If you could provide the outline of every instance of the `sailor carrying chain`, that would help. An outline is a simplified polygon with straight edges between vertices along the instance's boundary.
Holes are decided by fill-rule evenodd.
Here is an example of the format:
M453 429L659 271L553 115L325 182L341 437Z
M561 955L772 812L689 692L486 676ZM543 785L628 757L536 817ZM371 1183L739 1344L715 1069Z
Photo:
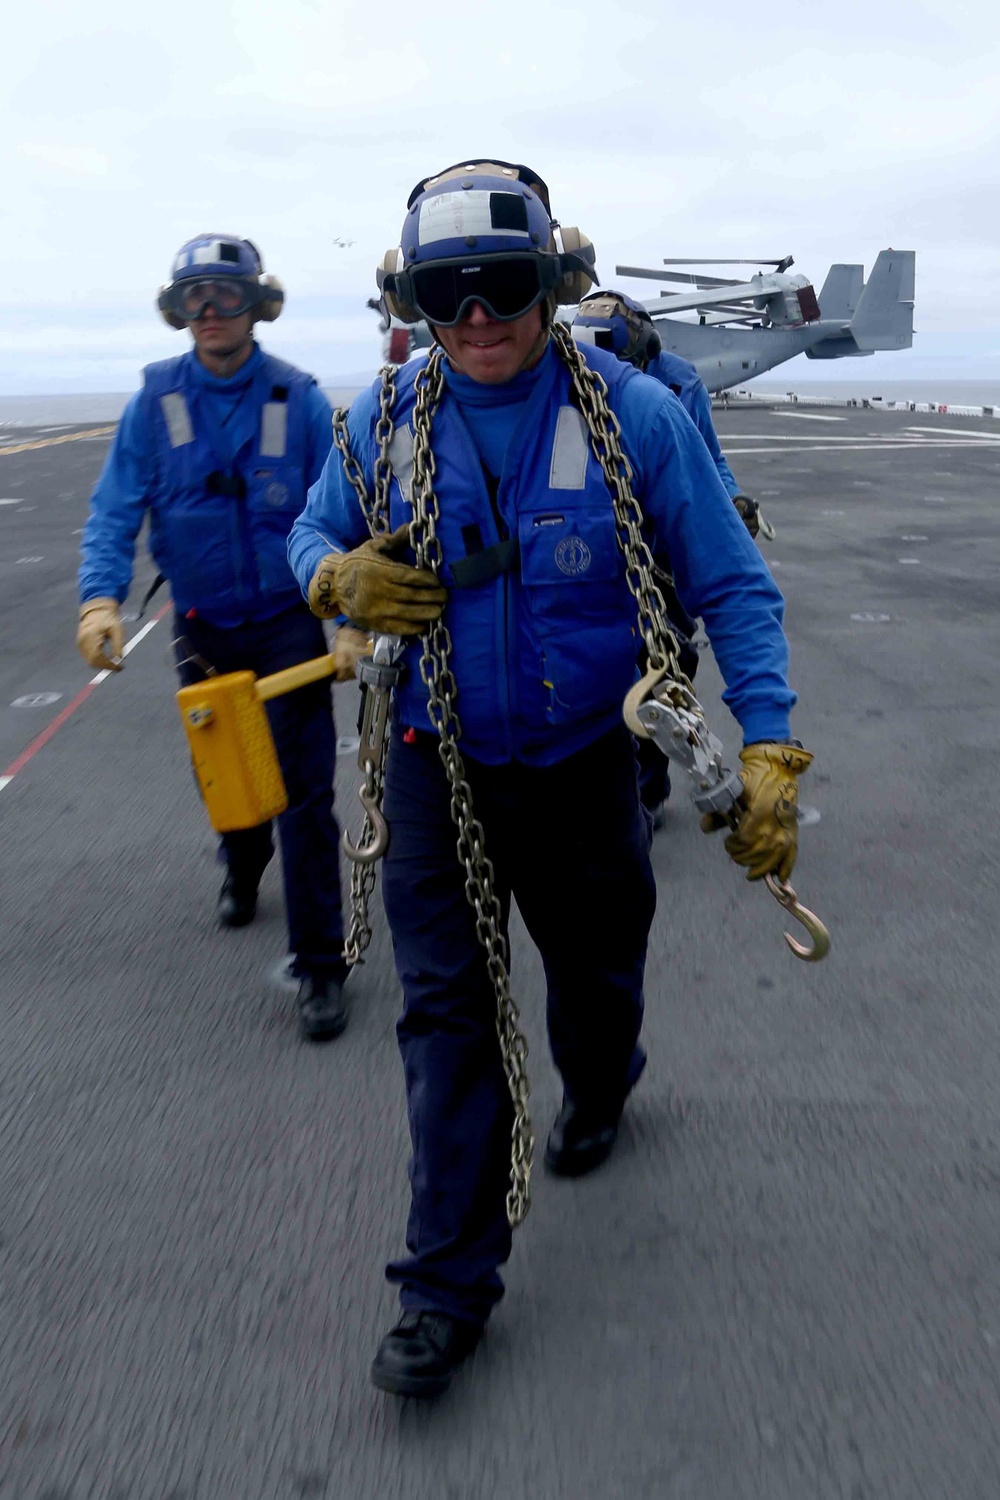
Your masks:
M637 603L639 627L648 655L650 669L640 684L650 713L669 712L673 735L683 737L686 759L708 769L700 800L733 802L739 778L722 767L721 746L708 727L691 683L681 669L677 642L670 629L650 550L642 534L643 514L632 492L632 469L620 443L621 426L608 405L606 383L586 363L567 330L557 323L550 330L557 352L567 366L591 442L612 497L618 539L626 564L626 583ZM477 938L484 950L496 1000L496 1028L514 1113L507 1215L512 1228L522 1223L530 1205L529 1185L534 1143L528 1107L527 1044L510 990L508 948L481 824L477 821L458 743L461 733L456 707L458 689L450 664L452 642L441 616L422 637L421 677L428 691L428 714L439 738L439 752L451 789L451 816L458 829L457 853L466 876L466 896L475 913ZM352 877L352 919L345 952L349 962L358 962L371 937L367 906L374 886L375 862L387 844L387 830L380 809L387 741L387 699L391 689L383 678L368 688L366 707L366 724L380 723L382 732L363 738L358 759L366 778L361 794L366 816L361 844L355 852L345 836L345 849L355 862ZM437 527L441 512L434 490L435 462L430 440L432 421L443 391L442 350L436 346L415 379L410 541L418 565L440 575L444 560ZM388 532L395 386L392 366L382 370L373 499L368 494L361 468L351 451L345 410L334 412L333 435L347 478L354 489L372 535ZM404 644L393 636L384 639L394 663ZM648 737L650 730L636 718L633 727ZM358 674L364 681L367 662L359 663Z

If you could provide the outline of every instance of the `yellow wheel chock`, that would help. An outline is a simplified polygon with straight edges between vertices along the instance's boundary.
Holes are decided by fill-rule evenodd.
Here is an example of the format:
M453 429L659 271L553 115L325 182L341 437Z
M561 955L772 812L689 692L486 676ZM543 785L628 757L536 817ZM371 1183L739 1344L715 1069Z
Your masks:
M217 675L179 690L177 700L197 777L212 825L219 833L254 827L286 810L288 799L264 704L268 700L334 674L341 663L331 654L304 662L258 680L250 670Z

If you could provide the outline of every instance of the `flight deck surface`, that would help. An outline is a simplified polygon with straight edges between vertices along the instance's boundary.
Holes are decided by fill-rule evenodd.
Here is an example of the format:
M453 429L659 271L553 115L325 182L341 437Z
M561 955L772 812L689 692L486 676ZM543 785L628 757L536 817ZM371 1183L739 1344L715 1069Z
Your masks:
M660 892L647 969L646 1068L611 1163L579 1183L534 1176L533 1206L506 1271L508 1291L479 1350L438 1403L395 1402L368 1384L369 1359L396 1310L381 1267L402 1245L407 1199L405 1106L394 1032L400 995L381 910L367 963L351 980L352 1021L344 1037L323 1049L299 1043L292 994L273 979L284 944L278 867L267 870L258 922L243 932L217 930L215 847L188 768L169 663L171 621L158 594L122 673L97 682L73 649L79 532L109 434L0 432L0 881L3 935L0 1193L0 1500L526 1500L919 1500L983 1500L1000 1471L1000 928L995 920L1000 816L1000 422L912 413L732 408L716 418L734 473L778 531L762 550L786 596L798 735L817 757L800 790L807 812L793 884L832 930L830 958L805 966L784 949L784 913L704 836L680 785L652 849ZM515 923L512 980L529 1035L537 1156L560 1095L544 1041L541 965ZM338 687L338 813L357 832L356 693ZM735 756L738 741L707 652L698 681L711 723ZM555 806L543 840L589 810ZM133 615L153 569L144 560L127 611Z

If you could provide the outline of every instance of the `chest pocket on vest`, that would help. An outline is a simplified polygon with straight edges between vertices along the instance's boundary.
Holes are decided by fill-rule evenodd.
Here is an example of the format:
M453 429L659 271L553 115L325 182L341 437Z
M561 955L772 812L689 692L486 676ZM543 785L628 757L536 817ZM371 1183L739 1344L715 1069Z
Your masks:
M571 722L615 707L634 678L637 649L634 607L624 581L624 562L618 547L609 496L607 505L547 510L519 517L521 580L530 623L542 657L542 684L548 695L547 717L554 723Z
M533 592L572 585L577 592L592 584L605 584L622 576L623 570L609 497L607 508L553 509L519 517L519 534L522 584ZM574 607L567 598L551 601L560 612Z

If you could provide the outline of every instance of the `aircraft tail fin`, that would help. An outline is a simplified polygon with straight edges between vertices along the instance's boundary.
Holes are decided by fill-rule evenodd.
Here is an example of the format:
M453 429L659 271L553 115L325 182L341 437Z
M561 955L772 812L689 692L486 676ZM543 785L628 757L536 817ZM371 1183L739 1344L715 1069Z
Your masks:
M861 352L908 348L912 346L915 281L915 252L888 249L880 252L859 298L856 310L850 324L850 332Z
M850 322L857 308L864 287L863 265L839 263L831 266L819 295L820 314L824 321L841 321L846 324Z

